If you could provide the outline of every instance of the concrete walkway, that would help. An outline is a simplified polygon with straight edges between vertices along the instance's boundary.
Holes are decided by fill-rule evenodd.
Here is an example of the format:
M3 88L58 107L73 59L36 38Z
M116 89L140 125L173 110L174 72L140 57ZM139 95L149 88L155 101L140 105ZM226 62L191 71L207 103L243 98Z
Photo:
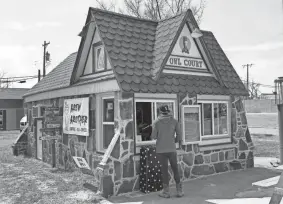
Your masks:
M206 200L219 199L249 198L257 198L270 197L273 191L273 187L261 190L254 186L252 186L252 183L262 180L277 176L281 174L281 172L277 170L268 169L264 168L255 168L239 171L230 172L199 179L194 180L184 183L184 189L185 195L183 198L179 198L173 197L169 199L164 199L159 197L157 193L153 193L147 194L139 193L115 197L110 198L109 201L113 203L136 202L143 201L143 204L171 204L175 202L179 204L209 204ZM171 189L171 193L173 196L177 193L173 185ZM136 197L131 197L134 195Z

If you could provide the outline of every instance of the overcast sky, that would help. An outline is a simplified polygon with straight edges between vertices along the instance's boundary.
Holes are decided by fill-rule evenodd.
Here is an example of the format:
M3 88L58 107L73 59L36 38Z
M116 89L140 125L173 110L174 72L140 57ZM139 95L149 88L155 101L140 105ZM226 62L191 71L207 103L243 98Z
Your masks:
M80 39L77 35L83 26L90 6L96 7L96 0L27 0L23 1L19 0L10 0L8 1L0 0L0 70L5 72L9 77L36 75L38 67L42 69L43 50L42 45L45 40L51 42L47 49L51 54L52 63L47 69L47 73L70 54L78 50ZM250 79L262 84L273 85L273 80L279 76L283 76L283 13L282 0L207 0L207 4L201 25L201 29L212 31L238 73L244 79L246 79L246 71L241 65L251 63L255 64L250 70ZM13 83L13 87L32 87L36 82L36 80L31 80L24 84ZM273 90L272 89L262 89L263 92L270 92ZM116 0L116 2L121 4L122 0Z

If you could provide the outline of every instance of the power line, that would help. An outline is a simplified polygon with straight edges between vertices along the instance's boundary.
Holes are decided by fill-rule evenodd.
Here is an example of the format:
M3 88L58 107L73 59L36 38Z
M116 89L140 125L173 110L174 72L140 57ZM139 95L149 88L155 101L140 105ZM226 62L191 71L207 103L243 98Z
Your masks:
M260 84L262 83L251 82L254 84L259 85L265 87L271 88L275 88L276 87L272 85ZM242 80L243 83L246 83L246 80Z

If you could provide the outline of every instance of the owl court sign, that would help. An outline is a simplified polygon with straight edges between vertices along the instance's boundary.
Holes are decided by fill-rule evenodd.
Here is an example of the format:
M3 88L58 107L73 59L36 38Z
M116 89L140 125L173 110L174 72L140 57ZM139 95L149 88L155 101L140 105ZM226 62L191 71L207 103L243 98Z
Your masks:
M177 56L173 56L171 55L168 60L168 61L167 65L172 66L188 68L201 69L206 69L205 65L202 59L195 59L188 57Z
M196 48L195 44L192 39L186 36L180 36L179 40L178 41L178 45L176 42L176 46L169 58L166 65L170 67L181 68L185 68L201 70L206 70L206 66L199 53L197 49Z

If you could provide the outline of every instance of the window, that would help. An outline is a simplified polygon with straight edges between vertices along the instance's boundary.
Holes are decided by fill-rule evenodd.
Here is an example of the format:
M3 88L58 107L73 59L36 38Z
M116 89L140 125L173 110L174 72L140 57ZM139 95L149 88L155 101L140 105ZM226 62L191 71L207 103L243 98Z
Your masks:
M183 142L184 144L193 143L198 143L200 140L201 119L200 112L200 106L198 105L184 105L186 106L182 106L182 118L183 138Z
M145 141L151 141L150 143L154 144L156 142L151 140L152 125L155 120L157 119L160 114L159 112L159 108L163 105L167 104L169 108L171 113L176 119L176 114L175 101L173 100L163 100L151 99L153 100L147 99L136 99L135 104L135 116L136 122L135 129L136 141L137 145L149 144Z
M93 46L93 64L94 72L99 72L103 71L107 69L107 59L105 50L101 42L97 43L96 42Z
M182 116L183 140L184 144L194 143L198 143L201 145L218 144L231 142L231 137L229 125L230 117L229 109L229 105L228 101L198 101L201 102L197 105L188 105L182 106Z
M95 116L96 120L95 119L96 128L95 132L96 138L96 143L95 141L97 151L101 153L105 152L112 140L115 134L115 123L114 123L117 113L117 102L115 98L114 92L108 92L106 93L100 93L96 94L95 112Z
M107 149L115 133L114 130L114 98L103 98L102 101L103 109L102 107L103 113L102 112L103 117L102 126L103 144L103 148L106 149Z
M202 124L202 128L203 136L212 136L227 135L228 133L228 114L227 116L228 103L226 102L214 102L212 103L203 103L202 106L202 119L203 123Z

